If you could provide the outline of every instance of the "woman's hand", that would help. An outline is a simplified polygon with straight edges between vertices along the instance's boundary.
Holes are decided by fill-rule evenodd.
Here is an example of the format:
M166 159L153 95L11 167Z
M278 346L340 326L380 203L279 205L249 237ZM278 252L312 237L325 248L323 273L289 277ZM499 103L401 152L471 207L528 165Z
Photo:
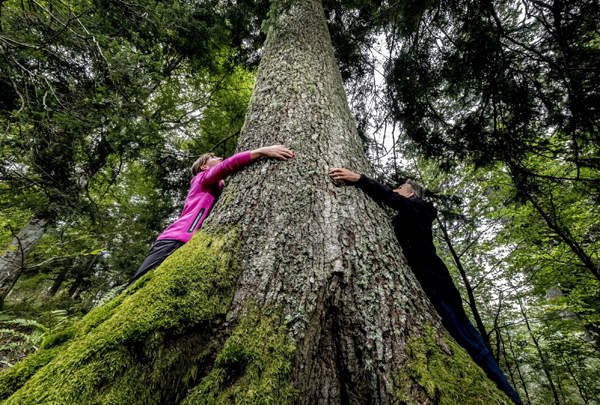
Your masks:
M287 157L288 158L292 158L296 155L284 145L274 145L269 147L264 147L251 151L251 157L253 161L261 157L275 158L288 161Z
M347 169L341 168L334 168L330 170L329 175L333 180L344 180L351 183L357 182L360 178L360 174L355 173Z

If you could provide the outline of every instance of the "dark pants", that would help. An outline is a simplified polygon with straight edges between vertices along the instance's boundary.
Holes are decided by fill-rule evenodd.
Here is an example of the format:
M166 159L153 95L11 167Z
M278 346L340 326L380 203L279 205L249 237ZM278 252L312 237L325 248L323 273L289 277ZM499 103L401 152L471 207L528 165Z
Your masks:
M435 290L429 289L426 293L442 319L442 323L446 329L458 344L465 349L472 358L485 372L490 379L517 405L523 405L518 394L509 383L493 357L486 347L484 342L481 336L470 322L461 322L454 312L456 311L441 298L441 294L436 294Z
M163 239L161 240L157 240L153 245L148 255L131 281L126 288L130 287L132 284L149 271L156 268L170 255L181 246L185 244L185 242L169 239Z

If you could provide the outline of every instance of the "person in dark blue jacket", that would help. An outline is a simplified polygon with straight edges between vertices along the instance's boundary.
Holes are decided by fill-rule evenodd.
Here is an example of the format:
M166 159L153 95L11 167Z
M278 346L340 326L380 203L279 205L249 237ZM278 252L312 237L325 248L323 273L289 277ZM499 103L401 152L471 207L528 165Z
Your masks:
M442 323L450 334L469 354L473 359L486 373L489 378L518 405L522 403L517 393L509 383L493 357L486 347L481 336L471 323L463 308L461 296L453 281L445 264L437 255L433 241L432 224L438 214L433 204L422 200L424 189L415 182L408 182L393 190L380 184L374 180L342 168L335 168L330 171L331 178L335 180L344 180L360 189L379 204L384 204L397 211L392 221L394 231L409 265L433 305L442 319Z

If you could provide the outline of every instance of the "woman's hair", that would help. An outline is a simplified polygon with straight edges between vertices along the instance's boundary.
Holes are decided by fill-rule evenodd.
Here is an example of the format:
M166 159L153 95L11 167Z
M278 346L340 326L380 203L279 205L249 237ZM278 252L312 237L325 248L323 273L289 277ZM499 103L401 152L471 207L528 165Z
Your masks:
M415 182L410 180L405 182L411 187L415 197L421 199L422 199L425 193L425 189L422 186Z
M199 172L204 171L200 168L205 164L206 164L209 159L217 156L213 153L204 153L206 154L201 155L193 164L191 168L192 174L194 176L196 176Z

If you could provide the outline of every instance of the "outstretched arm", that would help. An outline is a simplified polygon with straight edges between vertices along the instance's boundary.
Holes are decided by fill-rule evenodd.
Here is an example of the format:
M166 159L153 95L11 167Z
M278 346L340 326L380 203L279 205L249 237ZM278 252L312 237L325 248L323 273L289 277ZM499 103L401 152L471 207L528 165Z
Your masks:
M335 168L329 171L329 174L333 180L344 180L353 185L361 189L375 201L379 203L382 203L394 209L399 210L411 209L410 204L407 198L395 192L391 189L362 174L358 174L343 168Z
M251 157L253 161L263 157L273 158L277 158L283 160L289 160L286 158L291 158L295 156L293 152L284 145L275 145L268 147L264 147L251 151Z
M273 145L275 146L265 147L250 151L242 152L224 160L217 165L209 168L204 172L202 180L203 184L212 184L224 179L227 176L256 160L262 157L275 158L285 160L288 158L294 157L294 153L283 145Z

